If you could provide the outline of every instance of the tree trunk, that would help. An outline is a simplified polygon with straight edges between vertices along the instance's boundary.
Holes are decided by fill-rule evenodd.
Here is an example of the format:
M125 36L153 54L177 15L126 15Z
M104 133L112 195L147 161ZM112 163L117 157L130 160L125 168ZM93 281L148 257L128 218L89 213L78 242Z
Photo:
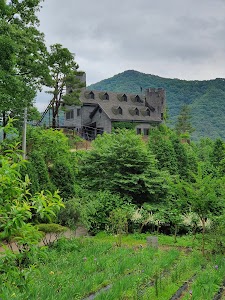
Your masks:
M53 104L52 109L52 127L55 128L57 127L57 117L59 109L60 103L61 102L55 102L57 103Z
M54 115L52 118L52 128L56 128L56 119Z

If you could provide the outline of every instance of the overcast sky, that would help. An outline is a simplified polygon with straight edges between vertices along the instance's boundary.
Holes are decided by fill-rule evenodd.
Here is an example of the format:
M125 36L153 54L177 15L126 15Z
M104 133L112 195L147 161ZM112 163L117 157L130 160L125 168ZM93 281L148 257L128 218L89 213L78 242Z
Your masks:
M101 80L130 69L163 77L193 80L213 79L219 77L225 78L225 0L83 0L79 1L73 0L45 0L39 14L40 24L40 31L44 32L47 45L59 43L66 47L72 52L76 54L75 58L80 67L87 75L87 84L95 83ZM39 109L47 97L38 97L37 105Z

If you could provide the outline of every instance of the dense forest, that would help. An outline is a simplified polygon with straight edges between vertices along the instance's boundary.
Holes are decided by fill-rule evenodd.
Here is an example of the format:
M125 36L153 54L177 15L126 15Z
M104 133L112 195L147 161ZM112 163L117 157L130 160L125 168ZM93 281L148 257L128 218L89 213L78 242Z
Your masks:
M191 110L192 124L195 129L191 137L196 140L202 137L209 137L214 139L219 137L225 140L225 121L223 112L225 111L224 105L225 97L225 84L224 79L220 78L204 81L190 81L175 79L164 78L154 75L146 74L131 70L129 70L112 77L101 81L95 84L90 85L87 89L100 90L105 90L119 92L136 93L140 93L140 91L150 87L157 88L164 88L166 92L167 105L169 118L169 125L173 126L179 114L180 110L183 105L189 105Z

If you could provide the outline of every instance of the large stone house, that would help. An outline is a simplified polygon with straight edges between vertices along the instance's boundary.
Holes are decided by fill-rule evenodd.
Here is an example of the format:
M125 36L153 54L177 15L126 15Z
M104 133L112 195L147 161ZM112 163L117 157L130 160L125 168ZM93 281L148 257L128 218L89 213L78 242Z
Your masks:
M163 120L163 115L165 107L165 92L162 88L157 89L153 88L146 89L144 94L136 95L138 94L118 93L103 91L87 90L86 88L81 91L80 98L82 105L78 106L67 106L65 111L64 126L68 128L73 128L82 135L85 139L94 139L96 135L105 132L111 133L112 129L116 122L126 122L133 123L137 133L138 134L148 135L150 128L160 124Z

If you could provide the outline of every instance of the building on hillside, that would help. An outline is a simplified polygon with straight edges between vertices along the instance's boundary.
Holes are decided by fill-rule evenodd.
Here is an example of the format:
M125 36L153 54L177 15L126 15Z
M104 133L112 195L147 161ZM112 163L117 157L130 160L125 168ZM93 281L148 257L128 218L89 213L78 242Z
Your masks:
M111 133L112 129L117 122L128 122L133 124L138 134L148 135L150 128L160 124L163 120L163 115L165 107L165 102L166 102L164 89L160 88L157 89L153 88L146 89L144 94L138 95L139 94L117 93L106 91L87 90L86 88L81 91L80 97L81 105L79 106L67 106L65 112L64 127L75 129L78 132L87 140L91 140L95 138L97 134L101 134L104 132Z

